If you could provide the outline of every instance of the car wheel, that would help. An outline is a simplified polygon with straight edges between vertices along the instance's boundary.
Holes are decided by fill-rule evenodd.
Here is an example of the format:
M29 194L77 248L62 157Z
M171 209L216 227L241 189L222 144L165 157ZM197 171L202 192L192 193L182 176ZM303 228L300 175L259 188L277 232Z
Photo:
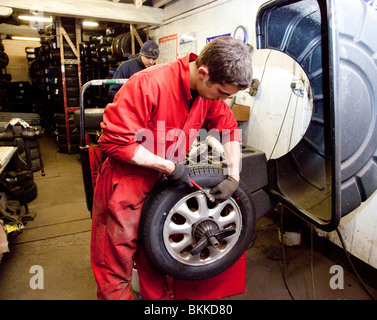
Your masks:
M163 180L145 200L142 212L140 226L140 237L149 258L160 271L177 279L190 280L199 280L214 276L224 271L230 267L243 255L251 240L255 225L255 212L253 204L246 186L241 182L231 198L223 202L210 202L204 194L196 188L185 185L174 186L167 180ZM210 189L226 178L219 167L204 166L190 167L190 177L205 189Z

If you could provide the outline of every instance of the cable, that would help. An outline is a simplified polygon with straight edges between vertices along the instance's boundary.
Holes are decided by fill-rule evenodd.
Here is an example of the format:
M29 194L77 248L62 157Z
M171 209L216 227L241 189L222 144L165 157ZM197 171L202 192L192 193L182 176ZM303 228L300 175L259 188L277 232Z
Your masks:
M314 261L313 263L314 258L313 241L313 225L311 225L311 282L312 286L313 300L316 300L315 288L314 281Z
M264 78L264 75L268 61L272 52L272 50L270 50L265 61L265 62L262 73L261 78L259 82L259 87L261 86L263 78ZM252 114L256 100L256 98L255 98L252 106L251 107L250 114Z
M287 152L289 152L290 151L292 139L294 128L296 115L298 103L298 96L296 99L296 103L295 107L294 114L292 122L292 126L290 136L288 148Z
M272 50L270 50L265 61L264 67L261 77L260 84L261 84L263 79L267 64L268 61L272 52Z
M292 300L295 300L288 286L286 278L286 263L285 256L284 241L283 236L284 238L283 219L283 207L281 204L280 215L280 222L281 244L282 250L283 268L283 280L287 290Z
M280 127L278 135L274 145L272 151L268 160L270 160L274 152L280 137L280 135L282 131L283 126L286 118L290 103L292 96L293 92L291 89L291 91L287 106L283 119L282 123Z
M360 276L355 267L346 248L344 241L340 232L337 227L336 232L339 238L343 248L348 261L353 271L359 280L363 288L372 300L377 300L376 299L369 290L367 286ZM280 221L281 243L282 248L283 268L283 277L284 283L289 294L293 301L295 300L288 286L286 278L286 264L284 244L283 235L284 235L283 222L283 207L281 204L280 215ZM313 227L311 224L311 279L312 285L313 299L316 300L316 297L314 281L314 259L313 236Z
M376 300L376 299L371 293L364 282L361 278L357 271L352 262L349 254L347 250L342 236L338 228L337 227L336 232L337 234L341 243L348 261L351 266L352 269L356 275L362 285L362 286L367 293L372 299L372 300Z
M281 241L282 247L283 267L283 277L284 283L289 294L293 301L294 300L295 300L288 286L286 278L286 269L285 265L286 265L285 257L285 253L283 237L284 233L283 226L283 205L281 205L280 217L281 219L280 223ZM311 226L311 280L313 296L313 300L316 300L315 288L314 281L314 268L313 259L314 255L313 244L313 226Z
M253 237L254 238L252 238L250 243L247 249L245 250L247 250L251 249L254 245L256 241L257 237L257 233L255 231Z

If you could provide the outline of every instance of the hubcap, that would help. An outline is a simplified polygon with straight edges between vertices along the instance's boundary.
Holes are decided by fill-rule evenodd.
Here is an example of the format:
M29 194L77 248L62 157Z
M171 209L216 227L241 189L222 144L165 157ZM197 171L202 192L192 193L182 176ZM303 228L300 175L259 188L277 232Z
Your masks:
M214 203L210 202L202 192L196 191L182 198L167 214L163 230L163 238L164 244L167 250L172 257L184 264L195 266L210 264L224 257L235 245L239 237L242 227L242 214L236 202L231 198L221 203L216 202Z

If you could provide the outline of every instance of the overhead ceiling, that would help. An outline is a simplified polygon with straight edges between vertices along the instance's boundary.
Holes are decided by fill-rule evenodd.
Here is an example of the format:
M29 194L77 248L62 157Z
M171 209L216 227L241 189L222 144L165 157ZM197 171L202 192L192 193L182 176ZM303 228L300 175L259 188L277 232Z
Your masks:
M148 26L155 26L161 24L164 18L164 6L173 1L171 0L133 0L1 0L0 7L0 15L4 12L0 19L0 35L6 35L29 36L38 36L38 30L35 26L35 22L30 22L18 19L19 14L36 14L46 16L52 16L73 17L81 19L96 21L101 25L97 28L106 28L107 26L133 24L138 28ZM13 13L9 16L5 12L12 8ZM140 8L134 4L142 2Z

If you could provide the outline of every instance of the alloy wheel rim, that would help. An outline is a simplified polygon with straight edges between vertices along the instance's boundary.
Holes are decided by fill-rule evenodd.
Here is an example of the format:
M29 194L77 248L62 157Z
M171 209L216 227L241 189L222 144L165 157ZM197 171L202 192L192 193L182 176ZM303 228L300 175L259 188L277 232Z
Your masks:
M179 200L169 212L163 214L167 215L163 228L163 241L166 249L172 258L186 265L195 266L201 266L210 264L223 258L230 252L237 242L242 229L242 214L240 209L235 200L231 198L221 203L217 202L211 203L201 191L195 191ZM194 236L194 227L203 220L212 221L217 224L219 230L223 230L227 228L234 228L236 232L232 235L220 240L217 247L208 246L195 255L189 253L197 242Z

